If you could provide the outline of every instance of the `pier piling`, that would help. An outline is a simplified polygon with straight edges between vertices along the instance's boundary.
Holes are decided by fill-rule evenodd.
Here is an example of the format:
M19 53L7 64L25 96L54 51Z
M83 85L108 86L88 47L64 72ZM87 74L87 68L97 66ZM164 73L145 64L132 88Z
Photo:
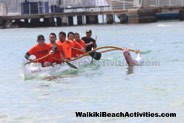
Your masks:
M68 24L69 26L73 26L74 24L73 16L69 16L68 19Z
M114 19L113 14L107 14L106 17L106 22L107 24L111 24L114 23Z
M83 23L83 21L82 16L77 16L77 23L78 25L82 25Z
M184 9L181 9L179 12L179 16L181 17L178 18L182 21L184 21Z

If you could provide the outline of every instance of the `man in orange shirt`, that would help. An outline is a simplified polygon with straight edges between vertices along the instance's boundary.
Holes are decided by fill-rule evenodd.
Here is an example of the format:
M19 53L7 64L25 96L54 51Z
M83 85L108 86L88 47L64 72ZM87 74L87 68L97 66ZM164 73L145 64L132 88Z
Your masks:
M57 41L57 45L61 45L60 46L64 44L66 41L66 33L62 31L59 33L59 40Z
M86 45L84 41L80 38L80 34L79 33L75 33L75 41L78 43L84 48L84 52L76 51L78 54L84 54L86 47Z
M74 33L73 32L69 32L68 35L68 40L69 41L65 42L69 44L69 48L71 48L71 57L76 57L82 53L86 52L85 51L84 47L79 44L79 43L75 41L74 37Z
M49 55L50 49L49 45L45 43L45 39L43 35L38 35L37 40L38 44L34 46L25 54L25 58L31 62L37 62L41 63L43 67L50 66L49 57L50 53ZM33 55L37 58L35 59L40 59L36 61L32 59L29 59L30 55Z
M61 64L61 63L63 56L63 51L62 47L60 48L58 48L58 44L56 44L56 34L54 33L50 33L49 37L50 43L48 45L51 47L49 48L53 50L50 50L54 53L50 56L50 62L54 63Z
M56 43L58 47L58 50L63 51L63 55L62 53L63 56L63 59L70 59L71 55L71 51L67 48L66 41L66 33L62 31L59 33L59 39Z

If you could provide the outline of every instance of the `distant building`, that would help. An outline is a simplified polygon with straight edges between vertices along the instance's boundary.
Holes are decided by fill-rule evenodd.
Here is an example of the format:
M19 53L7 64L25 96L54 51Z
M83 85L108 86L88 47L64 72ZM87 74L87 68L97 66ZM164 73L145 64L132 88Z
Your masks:
M44 14L49 13L49 5L48 1L42 1L44 0L40 1L26 1L26 0L23 2L21 2L21 14Z
M0 3L0 15L6 15L7 13L7 8L6 4L2 3Z
M96 1L94 0L59 0L59 2L58 2L60 6L60 7L65 8L82 8L91 7L95 7L96 5Z
M53 5L59 5L59 1L61 0L48 0L50 6Z
M20 12L19 0L0 0L0 3L2 3L6 5L7 6L7 10L6 8L7 11L7 14L19 14Z
M106 0L109 4L113 10L118 9L129 9L133 8L148 7L157 7L172 6L184 6L184 0Z

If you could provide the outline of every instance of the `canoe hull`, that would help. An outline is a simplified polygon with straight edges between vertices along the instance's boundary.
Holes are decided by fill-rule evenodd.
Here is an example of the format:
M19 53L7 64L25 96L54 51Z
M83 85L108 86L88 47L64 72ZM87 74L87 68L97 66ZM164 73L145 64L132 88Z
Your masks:
M42 67L40 63L32 63L25 65L23 69L23 75L24 79L29 79L37 77L41 77L54 76L58 76L63 74L61 73L69 70L74 70L76 69L72 68L65 63L61 64L55 64L52 66L46 67ZM90 56L86 56L84 57L83 57L79 59L74 61L73 61L68 62L74 65L79 69L83 66L91 63L92 59Z

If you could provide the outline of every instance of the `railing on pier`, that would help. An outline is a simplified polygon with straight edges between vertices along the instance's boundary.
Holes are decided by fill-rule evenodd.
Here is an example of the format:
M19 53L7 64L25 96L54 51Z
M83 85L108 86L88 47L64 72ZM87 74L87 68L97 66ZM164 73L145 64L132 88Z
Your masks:
M165 7L180 6L184 6L184 0L107 0L109 4L110 5L112 10L121 9L129 9L133 8L148 7Z

